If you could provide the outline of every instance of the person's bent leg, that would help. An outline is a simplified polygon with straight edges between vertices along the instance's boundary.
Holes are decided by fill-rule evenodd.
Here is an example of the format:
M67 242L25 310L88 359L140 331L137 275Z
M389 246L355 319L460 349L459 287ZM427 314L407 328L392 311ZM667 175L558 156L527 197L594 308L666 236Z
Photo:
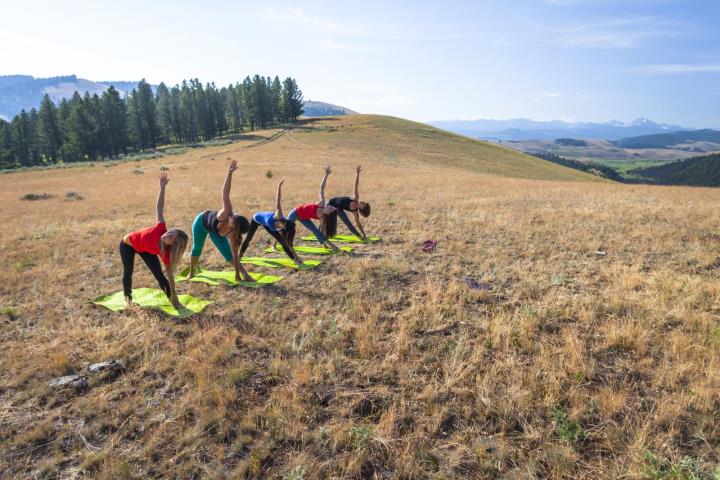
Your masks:
M226 238L219 235L214 232L210 232L209 234L212 241L218 250L227 262L232 262L232 252L229 240Z
M164 291L169 299L171 298L170 284L163 272L160 260L158 256L144 252L139 254L157 281L162 290Z
M269 228L265 227L266 231L274 238L276 242L280 244L283 251L291 260L295 260L290 250L282 236L278 232L270 230Z
M243 256L251 241L258 227L259 223L252 219L248 232L246 234L239 253L239 257Z
M314 234L318 242L323 245L327 242L327 238L325 236L317 227L311 220L299 220L303 225Z
M127 299L132 299L132 280L134 265L135 251L133 247L121 240L119 247L119 251L123 265L123 276L122 278L124 295Z
M345 211L338 208L337 212L339 217L349 230L352 234L358 237L361 237L360 233L357 230L348 217Z

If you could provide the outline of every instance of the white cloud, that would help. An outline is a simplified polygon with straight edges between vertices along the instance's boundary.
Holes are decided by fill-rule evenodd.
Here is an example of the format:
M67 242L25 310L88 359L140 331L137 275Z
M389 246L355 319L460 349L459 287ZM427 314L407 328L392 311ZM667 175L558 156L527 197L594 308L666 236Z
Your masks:
M715 64L661 64L641 65L631 68L631 71L646 74L683 74L706 73L713 73L720 72L720 63Z
M539 92L538 95L542 97L551 98L558 98L562 96L561 93L557 92Z

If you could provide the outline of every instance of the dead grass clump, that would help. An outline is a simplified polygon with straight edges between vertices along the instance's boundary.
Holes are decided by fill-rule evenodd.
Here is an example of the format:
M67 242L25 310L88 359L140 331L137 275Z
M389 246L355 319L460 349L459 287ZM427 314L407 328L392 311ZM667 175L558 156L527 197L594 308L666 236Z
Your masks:
M57 195L45 193L35 194L37 193L26 193L20 197L20 200L27 201L47 200L53 198Z

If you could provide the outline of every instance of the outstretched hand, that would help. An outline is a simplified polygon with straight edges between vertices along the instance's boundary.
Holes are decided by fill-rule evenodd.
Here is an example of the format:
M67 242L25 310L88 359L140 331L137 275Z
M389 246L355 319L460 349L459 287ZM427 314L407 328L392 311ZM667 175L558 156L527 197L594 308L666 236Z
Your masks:
M356 173L359 174L361 173L362 169L363 168L359 165L357 165L356 169Z
M278 184L278 186L282 186L284 183L285 179L282 179Z
M232 160L228 167L228 171L231 173L237 170L237 162L236 160Z
M332 170L330 165L326 165L324 168L324 171L326 175L328 175L332 173Z
M168 184L170 179L168 178L167 173L163 172L164 173L161 173L159 177L160 183L160 187L163 188Z

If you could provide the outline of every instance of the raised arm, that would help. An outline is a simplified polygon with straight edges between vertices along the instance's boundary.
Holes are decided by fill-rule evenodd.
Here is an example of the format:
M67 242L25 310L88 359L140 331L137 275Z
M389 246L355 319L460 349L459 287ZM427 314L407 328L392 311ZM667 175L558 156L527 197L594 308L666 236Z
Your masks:
M164 214L165 186L169 183L169 179L166 173L162 173L159 178L160 182L160 189L157 200L156 205L156 214L158 223L165 223Z
M356 168L356 173L354 186L353 199L358 202L359 198L359 188L360 174L362 170L362 168L359 164Z
M319 206L325 206L325 189L328 177L332 173L331 167L328 165L323 168L325 173L320 185L320 189L319 196L320 194L320 199L318 203Z
M237 161L233 160L229 165L228 170L223 187L222 194L222 209L218 213L218 220L225 220L230 217L233 213L232 206L230 199L230 193L231 189L232 177L233 172L237 169Z
M284 182L284 178L278 183L275 200L276 206L274 217L275 219L279 219L284 218L281 202L281 196L282 186Z

